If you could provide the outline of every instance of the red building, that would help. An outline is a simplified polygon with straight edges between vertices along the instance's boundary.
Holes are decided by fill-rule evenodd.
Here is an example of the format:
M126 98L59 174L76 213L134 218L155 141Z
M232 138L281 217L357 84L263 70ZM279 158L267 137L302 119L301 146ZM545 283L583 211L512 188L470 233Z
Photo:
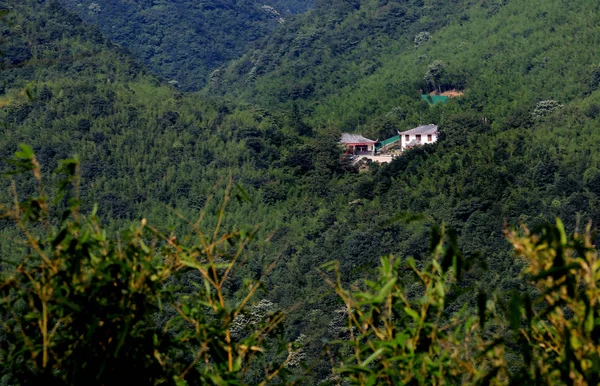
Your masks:
M362 136L363 135L355 134L343 133L341 139L340 143L342 143L346 149L346 152L350 154L375 154L375 144L379 141L369 139Z

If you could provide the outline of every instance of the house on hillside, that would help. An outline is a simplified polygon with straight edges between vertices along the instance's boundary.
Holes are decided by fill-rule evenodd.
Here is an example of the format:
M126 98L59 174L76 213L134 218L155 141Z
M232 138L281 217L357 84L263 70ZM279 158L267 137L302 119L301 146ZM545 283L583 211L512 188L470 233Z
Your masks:
M418 145L435 143L437 141L439 133L438 130L438 126L433 124L419 126L413 129L402 132L398 132L400 137L401 145L401 150L409 149Z
M343 133L341 139L340 143L345 147L347 153L352 154L369 154L374 155L375 151L375 145L379 140L373 140L363 137L362 135L356 134Z

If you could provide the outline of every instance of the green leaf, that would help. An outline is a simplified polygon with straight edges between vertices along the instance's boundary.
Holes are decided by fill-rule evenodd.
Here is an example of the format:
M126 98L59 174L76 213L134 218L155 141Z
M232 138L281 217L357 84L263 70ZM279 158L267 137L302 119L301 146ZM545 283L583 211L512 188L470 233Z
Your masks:
M394 344L403 348L406 346L406 343L409 337L406 333L399 333L395 338L393 342L394 342Z
M236 182L234 182L234 185L237 191L236 193L236 197L239 201L244 202L252 202L252 200L250 196L242 186Z
M560 239L561 245L566 245L567 243L567 238L563 223L560 218L557 217L556 220L556 227L558 230L560 234Z
M381 269L383 274L387 274L391 273L390 261L389 257L381 257L380 259L381 265Z
M333 271L337 269L338 266L339 268L339 262L336 260L332 261L330 261L319 266L320 269L327 271Z
M377 296L373 299L376 302L380 302L384 301L386 296L390 293L394 286L397 280L396 278L392 278L379 292Z
M141 239L139 242L140 247L144 253L148 254L150 253L150 249Z
M339 374L356 373L362 373L371 374L372 372L371 370L363 366L355 365L348 365L343 368L337 369L336 368L336 372Z
M192 268L197 269L201 266L195 261L188 260L184 259L181 259L180 262L183 265Z
M408 307L404 307L404 311L410 316L417 322L421 321L420 320L420 318L417 312Z
M21 148L21 152L14 153L17 158L25 159L29 159L33 158L34 154L34 153L33 149L29 146L25 144L20 144L19 147Z
M39 315L37 314L39 313L35 312L31 311L33 312L27 312L29 313L25 314L24 319L27 320L31 321L32 320L37 320Z
M372 362L380 356L385 350L384 348L380 348L377 350L366 359L362 364L364 366L366 366Z
M593 312L589 312L586 318L584 329L585 327L585 332L589 334L590 333L592 332L595 326L595 322Z

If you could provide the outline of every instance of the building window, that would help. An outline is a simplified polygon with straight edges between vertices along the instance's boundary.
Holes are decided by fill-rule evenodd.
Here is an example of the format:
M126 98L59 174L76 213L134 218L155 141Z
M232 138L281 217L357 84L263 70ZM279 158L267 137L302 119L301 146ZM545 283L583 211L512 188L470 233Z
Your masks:
M421 135L416 135L416 139L419 143L421 140Z
M410 135L409 137L409 135L405 135L405 141L408 142L409 142Z
M432 142L432 135L430 134L431 135L427 135L428 142Z

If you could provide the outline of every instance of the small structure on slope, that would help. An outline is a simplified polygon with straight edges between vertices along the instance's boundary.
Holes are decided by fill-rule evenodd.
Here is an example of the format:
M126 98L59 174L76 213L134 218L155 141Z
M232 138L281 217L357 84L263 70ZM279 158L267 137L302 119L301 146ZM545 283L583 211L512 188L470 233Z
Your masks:
M449 97L448 96L436 95L425 94L421 95L421 98L429 104L431 105L435 105L441 103L447 103L449 99Z
M438 125L433 124L419 126L413 129L402 132L397 132L400 136L401 146L402 150L406 150L419 145L435 143L437 141L439 133L438 130Z
M455 98L464 96L464 92L456 89L446 91L442 92L434 91L428 94L421 94L421 98L429 104L434 105L441 103L443 104L448 102L450 98Z
M340 141L344 146L348 154L362 155L369 154L374 155L375 151L375 145L379 140L373 140L366 138L359 134L355 134L343 133Z
M378 153L381 152L385 152L389 149L395 146L400 140L400 136L396 135L385 140L381 141L380 140L376 146L376 150Z

